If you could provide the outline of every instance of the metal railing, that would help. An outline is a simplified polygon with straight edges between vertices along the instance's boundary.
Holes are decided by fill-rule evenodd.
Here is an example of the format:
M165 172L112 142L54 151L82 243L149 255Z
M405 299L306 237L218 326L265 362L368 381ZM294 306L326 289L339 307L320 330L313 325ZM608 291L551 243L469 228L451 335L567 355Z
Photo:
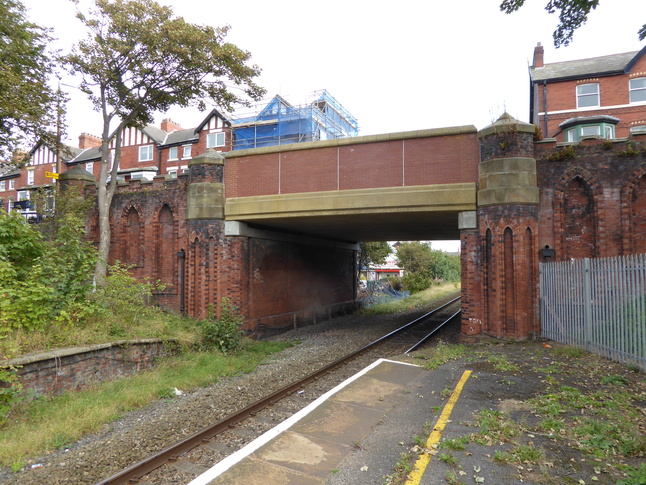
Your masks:
M543 337L587 350L615 361L636 366L646 372L646 254L608 258L586 259L559 262L540 263L541 326Z

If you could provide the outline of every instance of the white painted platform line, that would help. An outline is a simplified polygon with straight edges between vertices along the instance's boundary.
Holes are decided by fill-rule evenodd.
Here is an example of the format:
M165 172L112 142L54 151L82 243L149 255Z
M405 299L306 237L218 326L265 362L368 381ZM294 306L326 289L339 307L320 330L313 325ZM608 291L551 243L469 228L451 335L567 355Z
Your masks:
M207 471L190 482L188 485L206 485L233 466L252 453L288 429L323 403L333 395L363 375L383 362L385 362L418 367L414 364L385 359L379 359L360 371L321 396L310 404L242 448L221 461Z

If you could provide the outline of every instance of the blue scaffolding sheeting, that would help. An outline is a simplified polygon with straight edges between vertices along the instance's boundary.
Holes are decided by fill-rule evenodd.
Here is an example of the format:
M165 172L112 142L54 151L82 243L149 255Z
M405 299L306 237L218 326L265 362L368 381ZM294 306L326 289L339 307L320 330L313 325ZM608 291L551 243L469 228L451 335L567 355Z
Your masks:
M275 96L259 113L231 120L234 131L234 150L298 143L322 140L358 136L358 122L341 104L325 90L312 102L303 106L293 106L280 96Z

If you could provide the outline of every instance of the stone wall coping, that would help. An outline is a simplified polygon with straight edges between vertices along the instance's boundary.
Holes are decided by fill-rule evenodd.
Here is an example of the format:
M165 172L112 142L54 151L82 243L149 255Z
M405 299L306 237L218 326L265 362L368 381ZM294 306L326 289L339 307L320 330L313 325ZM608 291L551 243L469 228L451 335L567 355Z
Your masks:
M444 136L452 136L466 134L477 134L477 129L472 125L467 125L463 126L450 127L382 134L343 138L290 144L248 149L230 151L223 154L226 158L244 157L242 156L265 154L303 150L335 147L369 143L394 141L419 138L426 138Z
M96 344L85 346L61 349L35 354L26 355L12 359L0 364L0 367L18 366L22 366L33 363L59 358L66 357L72 355L81 354L113 347L118 347L142 344L150 344L176 341L176 339L168 339L152 338L150 339L122 340L101 344Z

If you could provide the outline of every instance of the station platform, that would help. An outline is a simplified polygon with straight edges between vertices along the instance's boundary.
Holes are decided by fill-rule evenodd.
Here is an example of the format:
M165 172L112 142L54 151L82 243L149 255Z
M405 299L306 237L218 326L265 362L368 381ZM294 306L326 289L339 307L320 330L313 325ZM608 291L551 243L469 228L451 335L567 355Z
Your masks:
M456 423L472 419L472 412L483 408L483 385L474 374L472 379L466 363L460 361L446 364L433 371L422 369L412 358L402 356L392 360L378 360L325 394L292 417L266 433L192 481L189 485L246 485L251 484L302 485L319 484L342 485L382 485L403 453L409 451L412 440L427 443L433 433L438 440ZM446 484L445 474L434 473L432 456L427 454L428 460L407 483L427 485Z

